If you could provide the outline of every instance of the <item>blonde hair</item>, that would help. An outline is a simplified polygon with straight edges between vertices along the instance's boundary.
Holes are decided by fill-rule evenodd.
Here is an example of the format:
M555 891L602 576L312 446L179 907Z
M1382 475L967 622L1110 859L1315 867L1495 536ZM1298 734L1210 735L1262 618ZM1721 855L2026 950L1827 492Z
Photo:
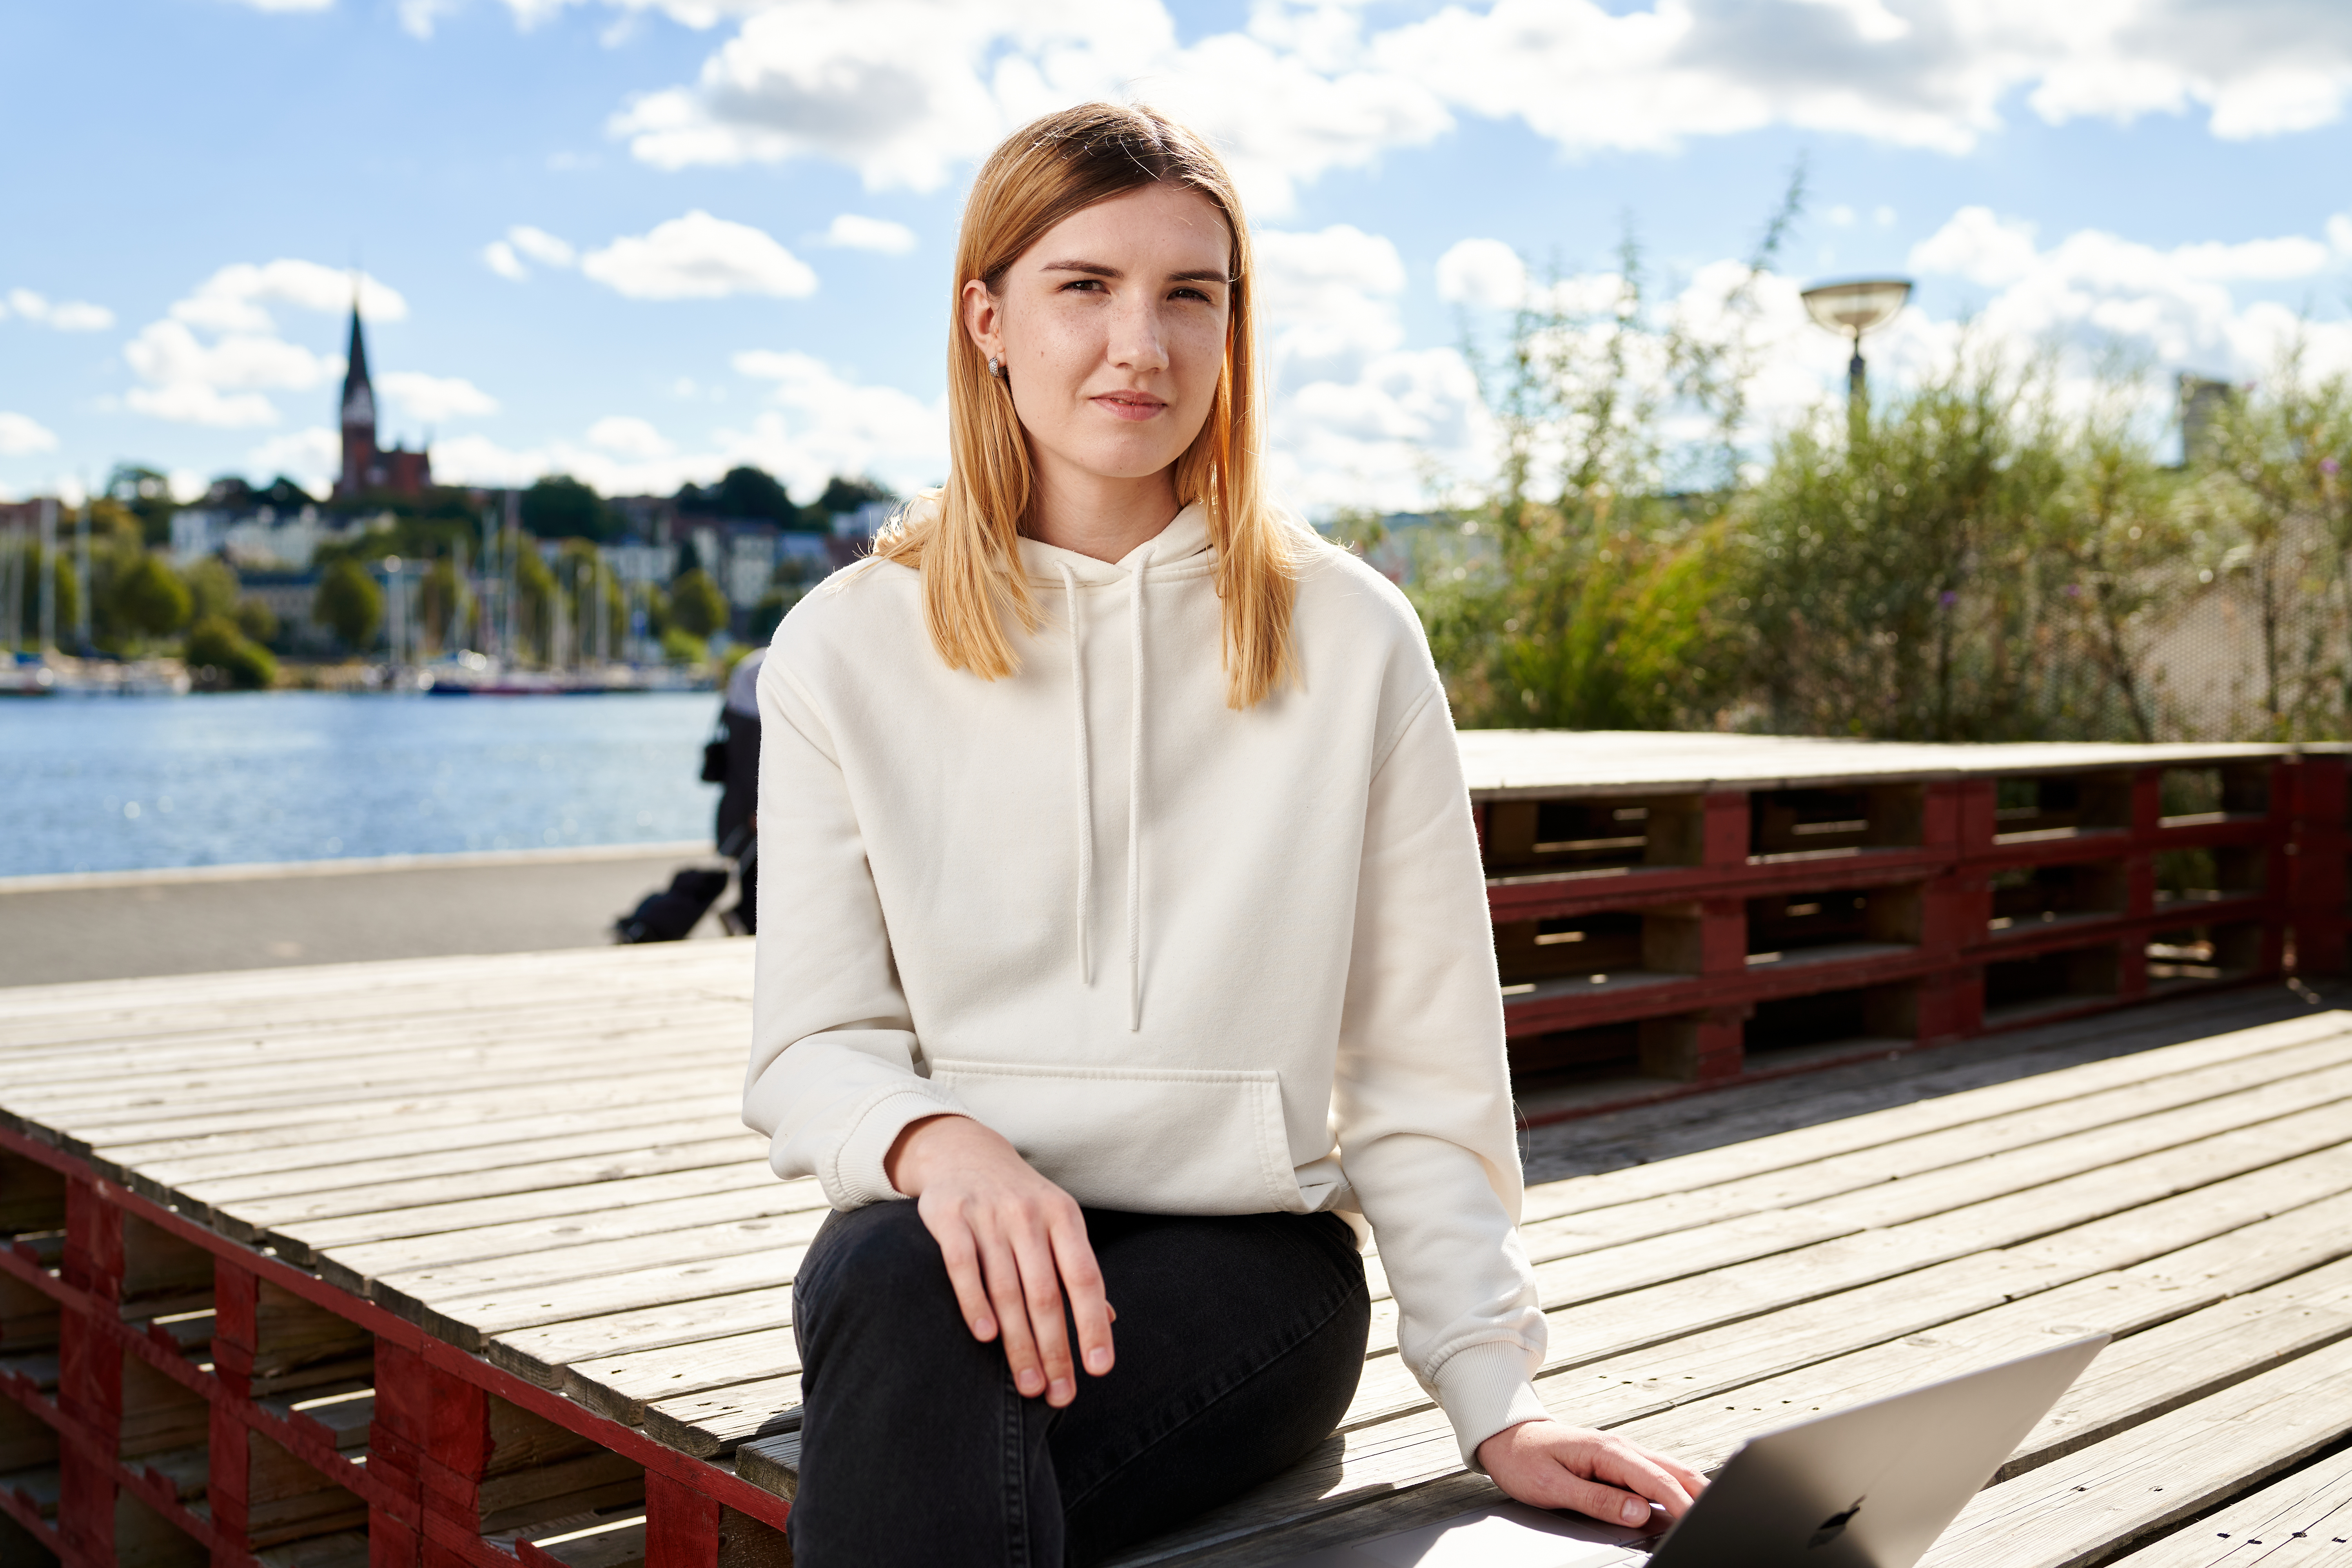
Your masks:
M1054 226L1081 209L1155 183L1195 191L1219 210L1231 237L1231 309L1223 371L1203 427L1174 466L1179 505L1202 505L1214 551L1229 706L1254 707L1293 673L1291 624L1305 532L1273 511L1261 489L1260 446L1263 428L1250 240L1236 190L1222 162L1198 135L1147 109L1095 103L1044 117L1007 138L982 167L965 208L957 251L948 366L951 475L931 506L913 508L876 542L876 556L920 569L928 633L944 662L992 680L1012 675L1018 663L1003 618L1008 611L1033 633L1042 621L1019 564L1017 540L1034 496L1031 457L1007 386L990 374L980 349L961 325L961 290L973 279L997 294L1009 268Z

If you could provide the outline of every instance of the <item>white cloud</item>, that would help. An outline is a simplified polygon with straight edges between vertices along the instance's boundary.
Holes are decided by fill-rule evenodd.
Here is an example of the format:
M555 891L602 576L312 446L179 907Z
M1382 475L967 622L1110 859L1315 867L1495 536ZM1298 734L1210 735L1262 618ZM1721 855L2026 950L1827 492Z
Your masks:
M126 394L125 402L132 410L172 422L225 428L249 427L275 423L279 416L274 405L259 393L227 394L202 383L181 383L157 387L133 387Z
M464 0L399 0L397 14L402 28L415 37L424 40L430 40L439 18L457 13Z
M1985 206L1972 205L1961 208L1934 234L1912 247L1907 265L1916 273L1960 275L1980 284L1998 286L2017 280L2032 268L2036 255L2034 225L2023 221L2000 219Z
M319 353L279 337L268 307L275 305L329 314L349 310L355 293L370 320L396 321L407 314L404 299L379 280L299 259L280 258L263 265L236 264L219 269L125 345L123 359L144 384L130 389L123 401L132 410L167 420L224 428L271 425L280 416L265 392L314 388L341 375L346 367L339 355Z
M511 245L504 239L490 241L484 248L482 254L485 264L497 274L512 281L524 281L530 276Z
M108 308L84 301L52 301L32 290L17 287L9 290L4 305L0 305L0 319L12 315L61 331L88 331L107 330L114 326L115 317Z
M56 449L59 439L54 433L28 416L13 412L0 411L0 456L26 456Z
M946 406L944 398L927 404L895 387L851 383L821 361L802 353L754 350L734 354L731 365L743 376L772 384L767 395L771 407L756 416L750 429L724 435L729 451L769 468L797 492L812 493L832 476L871 473L903 490L940 482L947 469Z
M1272 384L1283 389L1312 381L1355 375L1370 356L1396 347L1404 336L1394 300L1405 289L1405 270L1392 242L1346 224L1310 233L1260 229L1254 235L1257 296L1269 353Z
M580 263L583 272L629 298L654 300L711 299L751 293L789 298L804 297L816 289L815 273L762 230L718 218L699 209L659 225L644 237L620 237L604 248L589 252Z
M558 237L530 225L516 225L509 228L507 237L516 250L536 261L551 267L566 268L572 266L576 258L575 247Z
M895 222L851 214L837 215L823 236L821 242L831 247L868 250L891 255L908 254L916 248L919 239L912 229Z
M610 416L595 421L585 433L589 443L619 458L648 460L670 456L676 450L674 444L661 435L650 422L635 416Z
M1245 26L1181 43L1163 0L604 0L632 12L656 9L699 27L740 16L740 26L705 61L698 80L636 97L612 121L638 158L663 167L822 158L855 168L869 186L936 190L1034 113L1090 99L1138 97L1182 116L1215 138L1255 205L1284 211L1297 183L1443 135L1463 115L1520 121L1566 152L1671 149L1691 139L1784 125L1960 153L2002 125L2005 106L2020 99L2044 121L2203 112L2210 133L2228 139L2282 134L2335 121L2352 89L2352 11L2331 0L2106 0L2071 5L2024 0L1664 0L1635 7L1591 0L1468 0L1382 27L1384 10L1341 0L1255 0ZM553 13L565 0L508 0L527 19Z
M1435 272L1439 297L1446 301L1488 309L1515 309L1526 299L1528 280L1524 260L1511 246L1494 238L1470 238L1457 242L1440 258Z
M436 424L450 418L490 415L499 412L499 402L466 379L455 377L441 377L417 372L397 371L374 375L374 383L411 417L426 424Z
M1430 91L1396 73L1317 68L1293 46L1242 33L1223 33L1179 47L1172 21L1158 0L1104 6L1081 0L1017 0L984 6L947 0L783 0L751 18L706 62L697 83L640 96L614 119L638 158L663 167L825 157L855 167L869 186L935 190L1025 119L1078 100L1138 96L1183 117L1215 138L1252 201L1271 212L1287 208L1293 183L1335 167L1368 164L1386 147L1426 142L1452 122Z
M257 480L283 474L314 493L322 493L331 487L341 468L340 432L325 426L313 426L271 437L250 450L247 459L248 470Z
M403 296L372 277L303 260L283 258L261 265L236 264L221 268L171 310L173 319L206 331L257 332L270 331L274 324L265 307L279 303L321 313L349 310L356 293L362 312L371 322L404 320L407 306Z

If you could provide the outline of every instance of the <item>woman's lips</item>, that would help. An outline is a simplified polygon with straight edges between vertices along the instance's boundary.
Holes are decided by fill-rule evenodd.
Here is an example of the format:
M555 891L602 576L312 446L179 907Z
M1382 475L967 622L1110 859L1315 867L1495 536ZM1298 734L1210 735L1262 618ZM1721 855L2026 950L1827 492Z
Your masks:
M1167 405L1164 401L1147 393L1132 392L1117 392L1097 395L1091 400L1118 418L1131 421L1146 420L1162 412Z

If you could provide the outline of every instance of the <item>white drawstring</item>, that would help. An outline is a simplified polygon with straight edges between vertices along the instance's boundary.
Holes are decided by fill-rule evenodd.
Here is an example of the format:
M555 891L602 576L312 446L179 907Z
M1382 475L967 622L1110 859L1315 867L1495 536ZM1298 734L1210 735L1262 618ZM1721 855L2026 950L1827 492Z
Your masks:
M1128 921L1129 942L1129 994L1130 1032L1139 1031L1140 985L1140 943L1139 922L1140 886L1140 818L1143 806L1143 717L1145 685L1145 650L1143 591L1146 573L1151 559L1148 544L1131 574L1132 681L1128 861Z
M1092 816L1089 742L1082 645L1082 626L1074 575L1066 563L1056 563L1065 587L1071 641L1073 689L1076 716L1076 783L1078 805L1078 866L1076 900L1077 952L1082 985L1091 984L1090 950L1091 886L1093 872L1094 826Z

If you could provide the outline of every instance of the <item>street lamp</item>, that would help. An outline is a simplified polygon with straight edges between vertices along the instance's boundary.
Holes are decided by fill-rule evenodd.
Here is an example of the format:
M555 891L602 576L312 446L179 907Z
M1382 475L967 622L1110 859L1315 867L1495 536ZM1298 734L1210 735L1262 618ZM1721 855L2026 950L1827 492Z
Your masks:
M1866 369L1860 347L1863 335L1894 319L1906 302L1913 286L1909 279L1892 279L1852 281L1817 286L1802 292L1801 299L1812 319L1822 327L1851 337L1853 353L1849 365L1850 406L1857 412L1866 410Z

